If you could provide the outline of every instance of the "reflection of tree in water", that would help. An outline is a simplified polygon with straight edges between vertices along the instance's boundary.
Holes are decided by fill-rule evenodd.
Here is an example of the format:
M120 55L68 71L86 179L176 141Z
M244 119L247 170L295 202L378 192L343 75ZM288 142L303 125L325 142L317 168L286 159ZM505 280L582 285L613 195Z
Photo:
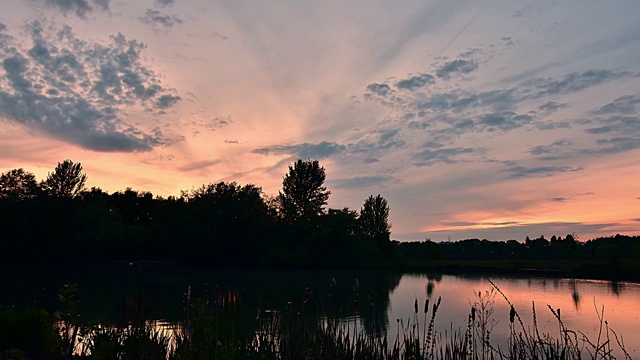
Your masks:
M572 299L574 304L574 308L577 310L579 310L580 299L580 295L578 291L578 286L576 279L573 279L572 282Z
M610 286L611 292L617 296L619 296L624 288L624 283L620 282L616 280L612 280L611 282L610 280Z
M345 271L336 272L324 271L319 272L303 271L281 272L273 271L239 271L232 275L211 280L216 283L212 290L212 305L218 304L220 312L233 312L236 331L249 335L256 330L256 313L260 314L263 320L272 314L281 314L285 316L292 316L309 324L315 323L322 317L326 317L356 320L368 334L385 335L388 327L388 310L391 292L399 285L401 273L382 271L353 272ZM202 286L195 285L194 292L200 293ZM226 302L228 307L219 306Z
M432 294L433 294L434 286L435 286L433 282L430 280L429 280L426 286L426 290L427 298L431 298Z
M362 288L363 294L369 294L364 297L363 295L358 312L359 313L363 328L368 335L385 336L389 326L388 313L390 298L390 294L399 284L402 275L398 273L382 273L386 275L371 279L369 282L362 284Z
M251 337L259 323L255 316L259 311L263 317L276 311L285 311L288 306L293 315L305 316L311 322L324 315L354 321L370 334L385 334L389 324L388 313L391 292L399 285L402 273L379 270L358 271L278 270L263 269L255 270L204 270L184 268L141 266L125 266L84 270L71 273L65 269L51 278L50 283L57 287L66 277L79 284L78 296L82 301L83 320L122 327L130 323L142 323L149 320L162 319L168 324L181 325L186 316L184 302L189 286L191 301L202 298L208 310L217 317L220 323L229 324L228 329L236 334ZM50 308L55 309L58 304L53 300ZM55 298L55 294L47 294L46 299Z
M426 286L426 290L427 298L431 298L435 285L436 282L440 282L442 279L442 274L436 273L427 273L427 276L428 282Z

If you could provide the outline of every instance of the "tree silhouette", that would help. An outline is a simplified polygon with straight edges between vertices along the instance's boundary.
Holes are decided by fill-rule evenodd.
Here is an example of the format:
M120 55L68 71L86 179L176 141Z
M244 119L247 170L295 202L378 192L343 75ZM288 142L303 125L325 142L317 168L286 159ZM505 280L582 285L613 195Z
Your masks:
M38 186L34 174L26 171L21 168L8 171L0 175L0 199L5 199L22 200L36 197L38 192Z
M326 205L330 192L323 186L326 176L324 168L320 166L317 160L308 160L304 161L300 159L292 166L289 166L289 172L285 176L283 180L283 190L279 193L278 198L282 213L285 219L292 222L301 218L306 218L323 213L323 206Z
M389 240L391 225L388 221L390 209L387 200L378 194L375 198L373 195L369 196L365 201L361 211L360 218L363 234L368 237L377 239L378 238Z
M379 257L386 257L391 255L391 251L390 233L391 225L388 221L389 213L389 206L387 200L380 195L375 196L371 195L364 202L359 219L361 229L363 237L370 242L369 246L373 247L373 253L378 252Z
M75 163L67 159L57 165L53 173L49 173L43 184L43 187L48 194L57 197L74 198L84 190L84 185L87 179L86 174L82 173L82 167L81 163Z

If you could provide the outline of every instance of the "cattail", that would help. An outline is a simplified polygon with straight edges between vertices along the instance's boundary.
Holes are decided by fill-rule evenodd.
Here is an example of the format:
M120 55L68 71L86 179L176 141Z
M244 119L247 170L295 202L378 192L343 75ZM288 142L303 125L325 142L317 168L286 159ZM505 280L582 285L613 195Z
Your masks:
M473 307L471 309L471 315L472 321L475 321L476 309L477 308Z
M515 309L514 309L513 305L511 305L510 314L510 323L513 323L514 321L514 320L516 313Z
M429 299L426 299L425 301L424 310L424 314L427 314L429 305Z
M414 302L414 313L417 314L418 312L418 302L417 297Z

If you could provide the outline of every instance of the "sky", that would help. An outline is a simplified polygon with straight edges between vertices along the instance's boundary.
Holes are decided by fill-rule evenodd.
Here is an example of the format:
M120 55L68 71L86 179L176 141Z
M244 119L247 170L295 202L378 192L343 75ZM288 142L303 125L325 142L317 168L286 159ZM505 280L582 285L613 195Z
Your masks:
M83 163L89 185L111 192L132 188L165 197L209 183L229 181L260 186L267 196L277 195L288 168L296 159L316 159L326 168L330 207L360 209L367 196L381 194L391 207L392 239L403 241L479 239L502 240L576 233L581 240L617 234L640 235L640 26L637 0L488 0L318 1L296 0L13 0L0 2L0 172L21 167L42 179L64 158Z

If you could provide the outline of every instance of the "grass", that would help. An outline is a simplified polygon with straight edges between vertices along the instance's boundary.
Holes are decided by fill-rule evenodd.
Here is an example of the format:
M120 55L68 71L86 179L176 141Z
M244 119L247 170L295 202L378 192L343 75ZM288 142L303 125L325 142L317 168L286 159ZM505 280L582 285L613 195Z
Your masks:
M78 287L69 283L61 289L60 295L64 308L52 317L45 312L34 308L16 309L0 308L0 329L9 329L0 340L0 359L156 359L160 360L255 359L512 359L614 359L616 355L631 360L621 337L610 327L604 316L604 307L598 310L599 330L595 338L590 338L580 331L567 328L562 318L560 309L548 308L558 324L555 333L541 333L538 327L536 309L533 303L533 324L525 324L518 311L494 282L489 290L472 295L466 328L437 329L435 325L442 299L421 303L415 298L413 305L414 313L410 319L398 319L388 327L386 335L364 330L358 317L347 317L327 307L318 314L310 304L314 300L310 289L306 289L297 309L289 302L280 309L258 310L250 332L241 332L237 308L205 292L201 297L193 298L190 288L186 291L183 305L185 317L179 330L173 334L145 325L133 325L123 328L112 328L98 325L79 327L77 319L75 292ZM498 323L494 318L493 308L498 300L507 302L511 309L509 319L509 335L506 345L497 345L492 338L492 332ZM376 299L372 295L369 299L373 308Z

